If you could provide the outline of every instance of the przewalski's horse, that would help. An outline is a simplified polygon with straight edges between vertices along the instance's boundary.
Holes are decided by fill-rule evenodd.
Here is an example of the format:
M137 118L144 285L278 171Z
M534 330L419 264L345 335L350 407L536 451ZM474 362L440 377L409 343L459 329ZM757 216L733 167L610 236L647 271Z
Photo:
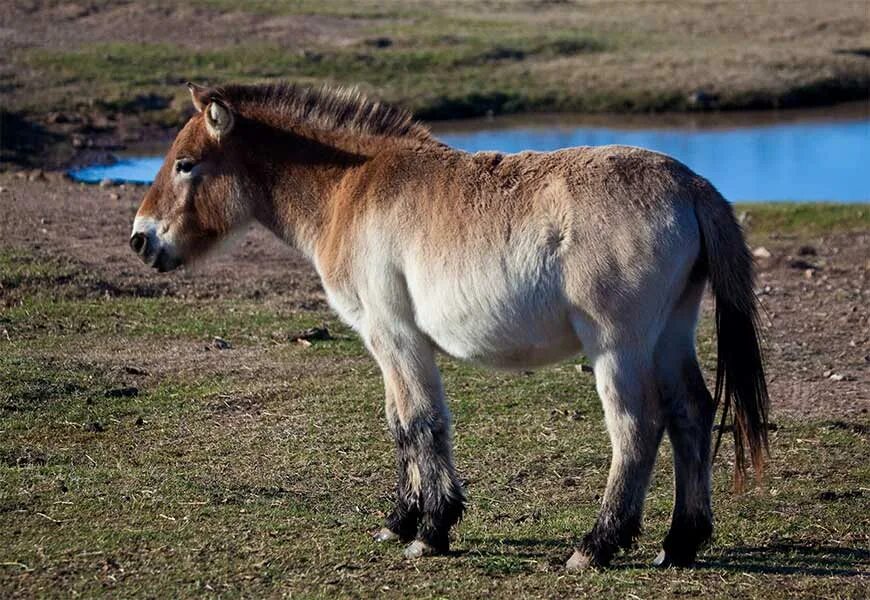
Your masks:
M148 264L163 272L200 257L224 237L255 219L313 261L332 306L358 333L382 370L386 394L386 415L396 444L398 481L395 506L376 540L408 540L407 558L448 551L448 531L461 517L466 497L451 457L451 421L435 359L437 352L496 368L529 368L584 353L591 361L612 445L612 461L599 518L567 563L570 569L607 564L620 548L628 548L640 530L644 498L662 434L667 430L674 453L675 499L671 526L656 564L688 565L712 532L711 491L711 432L718 402L733 415L738 483L751 462L759 473L766 441L767 395L757 331L751 258L730 206L708 182L668 156L630 147L577 148L548 153L466 153L444 146L404 112L348 92L275 86L190 87L197 112L179 133L136 216L130 246ZM716 392L708 393L696 356L694 337L703 290L708 280L715 296L718 355Z

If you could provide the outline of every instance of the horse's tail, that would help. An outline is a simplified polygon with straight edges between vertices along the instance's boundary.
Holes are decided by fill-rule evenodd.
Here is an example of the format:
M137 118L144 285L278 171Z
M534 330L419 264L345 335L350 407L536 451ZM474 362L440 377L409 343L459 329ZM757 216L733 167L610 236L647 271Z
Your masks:
M703 240L701 257L715 297L715 319L718 347L716 382L714 398L717 407L724 397L720 426L713 454L715 458L726 426L726 418L730 410L732 416L736 463L734 482L736 489L741 490L747 472L748 460L752 463L757 479L761 477L764 459L764 454L768 452L767 423L769 402L758 329L757 300L753 289L754 279L752 258L730 204L706 181L697 200L695 210Z

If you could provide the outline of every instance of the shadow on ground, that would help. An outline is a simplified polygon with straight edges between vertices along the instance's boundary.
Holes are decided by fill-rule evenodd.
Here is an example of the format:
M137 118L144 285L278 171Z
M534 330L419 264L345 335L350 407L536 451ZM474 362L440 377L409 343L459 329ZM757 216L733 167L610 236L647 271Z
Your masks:
M720 549L707 559L701 558L692 569L699 570L719 570L733 572L788 575L870 577L870 550L849 547L805 544L786 541L766 546L738 546ZM517 550L509 552L511 557L522 559L539 559L561 565L564 560L555 561L552 554L558 549L564 550L566 561L572 547L571 542L563 539L518 538L501 540L500 545ZM505 556L502 550L473 550L486 545L485 540L465 538L464 542L470 548L451 552L454 556L475 556L490 557ZM610 568L624 570L651 568L651 562L636 560L625 562L617 560Z

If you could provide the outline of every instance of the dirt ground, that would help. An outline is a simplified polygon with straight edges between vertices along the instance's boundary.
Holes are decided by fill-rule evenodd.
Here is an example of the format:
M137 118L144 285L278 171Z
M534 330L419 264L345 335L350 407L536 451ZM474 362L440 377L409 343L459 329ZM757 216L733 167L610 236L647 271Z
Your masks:
M98 296L115 295L243 298L291 308L324 310L327 304L316 275L305 259L259 226L254 226L225 252L213 257L197 268L160 276L143 267L126 245L131 223L146 188L142 186L116 186L105 188L74 183L57 173L0 173L0 239L3 247L25 249L44 256L61 256L76 263L96 276L88 293ZM774 421L779 415L870 421L870 284L870 232L865 228L832 231L821 235L790 233L752 233L753 213L751 205L743 205L752 246L761 254L770 253L770 257L758 257L758 291L762 307L762 333L765 345ZM0 305L10 306L16 302L15 290L0 290Z

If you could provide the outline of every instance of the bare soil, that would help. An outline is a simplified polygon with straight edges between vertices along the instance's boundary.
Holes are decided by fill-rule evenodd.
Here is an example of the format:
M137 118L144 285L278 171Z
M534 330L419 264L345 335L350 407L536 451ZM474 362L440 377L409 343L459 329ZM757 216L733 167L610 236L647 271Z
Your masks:
M315 272L303 257L256 225L222 254L216 255L197 268L160 276L145 268L127 247L130 224L146 187L130 185L104 188L74 183L59 175L22 172L0 174L0 246L75 262L77 268L94 274L93 284L87 292L96 296L115 295L245 298L291 309L326 309L325 298ZM867 420L870 407L870 304L868 278L870 271L870 230L839 230L813 236L796 233L761 235L752 233L752 207L744 204L749 216L747 223L753 248L764 247L772 256L758 259L758 291L763 308L762 322L775 420L780 416ZM16 303L15 290L0 290L0 307Z

